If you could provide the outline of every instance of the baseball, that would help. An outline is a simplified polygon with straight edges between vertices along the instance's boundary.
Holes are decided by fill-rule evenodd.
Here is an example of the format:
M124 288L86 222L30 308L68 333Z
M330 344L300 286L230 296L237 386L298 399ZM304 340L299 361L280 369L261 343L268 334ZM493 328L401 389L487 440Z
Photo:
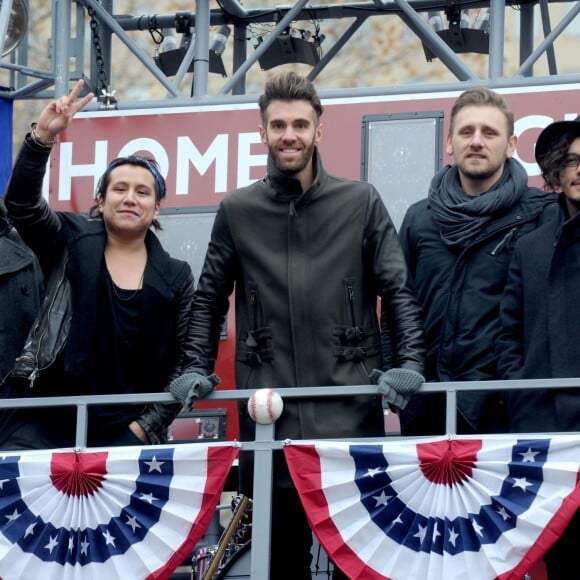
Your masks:
M259 424L271 424L279 418L283 410L283 401L280 395L274 390L270 388L263 388L256 391L248 400L248 411L251 418Z

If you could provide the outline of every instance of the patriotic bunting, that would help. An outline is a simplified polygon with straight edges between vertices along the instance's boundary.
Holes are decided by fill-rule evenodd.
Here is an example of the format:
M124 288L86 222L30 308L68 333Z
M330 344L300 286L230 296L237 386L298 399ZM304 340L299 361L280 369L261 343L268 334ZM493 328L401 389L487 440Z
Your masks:
M561 534L580 504L580 487L576 484L580 460L580 436L563 435L546 438L519 439L514 436L494 436L478 439L471 438L394 440L379 444L361 444L338 442L289 443L284 450L291 474L313 529L328 554L351 579L429 580L520 580Z
M169 446L122 447L106 449L10 452L0 456L0 577L4 579L107 580L149 578L167 578L185 559L205 532L213 515L229 471L240 449L234 444L214 445L195 443Z

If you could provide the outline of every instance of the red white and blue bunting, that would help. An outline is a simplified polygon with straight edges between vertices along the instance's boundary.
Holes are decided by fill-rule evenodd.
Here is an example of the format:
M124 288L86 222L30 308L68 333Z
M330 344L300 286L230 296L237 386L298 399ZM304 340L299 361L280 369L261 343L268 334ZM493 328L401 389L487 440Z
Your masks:
M328 554L350 578L367 580L420 578L426 580L464 580L521 579L560 535L580 505L580 488L577 484L580 464L580 437L572 435L520 440L514 436L491 436L481 440L473 438L393 440L380 444L362 444L338 442L291 443L283 447L291 474L313 529Z
M166 578L184 561L206 530L213 515L229 471L238 454L239 447L230 443L218 446L196 443L170 446L121 447L106 449L10 452L0 456L0 577L4 579L65 580Z

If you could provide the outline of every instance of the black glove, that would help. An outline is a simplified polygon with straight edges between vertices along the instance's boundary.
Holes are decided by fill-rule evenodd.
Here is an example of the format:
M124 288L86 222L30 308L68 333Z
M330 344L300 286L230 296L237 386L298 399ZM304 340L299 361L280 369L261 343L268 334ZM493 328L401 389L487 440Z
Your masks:
M174 398L181 402L187 410L193 409L194 403L197 399L203 398L212 392L221 381L217 375L213 374L206 377L199 373L191 372L178 377L171 382L169 389Z
M371 372L370 379L378 385L378 392L384 396L384 406L391 405L403 410L412 396L426 379L419 373L410 369L398 368L394 368L384 372L376 369Z

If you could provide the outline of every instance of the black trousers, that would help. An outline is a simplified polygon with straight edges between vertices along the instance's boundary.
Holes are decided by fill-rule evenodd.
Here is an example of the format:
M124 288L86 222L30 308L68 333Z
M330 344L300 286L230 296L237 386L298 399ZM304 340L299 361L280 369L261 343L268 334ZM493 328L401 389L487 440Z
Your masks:
M271 553L270 580L311 580L312 546L312 532L308 522L296 488L274 488L272 502ZM335 566L332 578L336 580L346 580L347 576Z
M566 580L578 577L578 555L580 552L580 511L577 511L562 535L552 547L544 556L544 561L546 565L548 580Z

